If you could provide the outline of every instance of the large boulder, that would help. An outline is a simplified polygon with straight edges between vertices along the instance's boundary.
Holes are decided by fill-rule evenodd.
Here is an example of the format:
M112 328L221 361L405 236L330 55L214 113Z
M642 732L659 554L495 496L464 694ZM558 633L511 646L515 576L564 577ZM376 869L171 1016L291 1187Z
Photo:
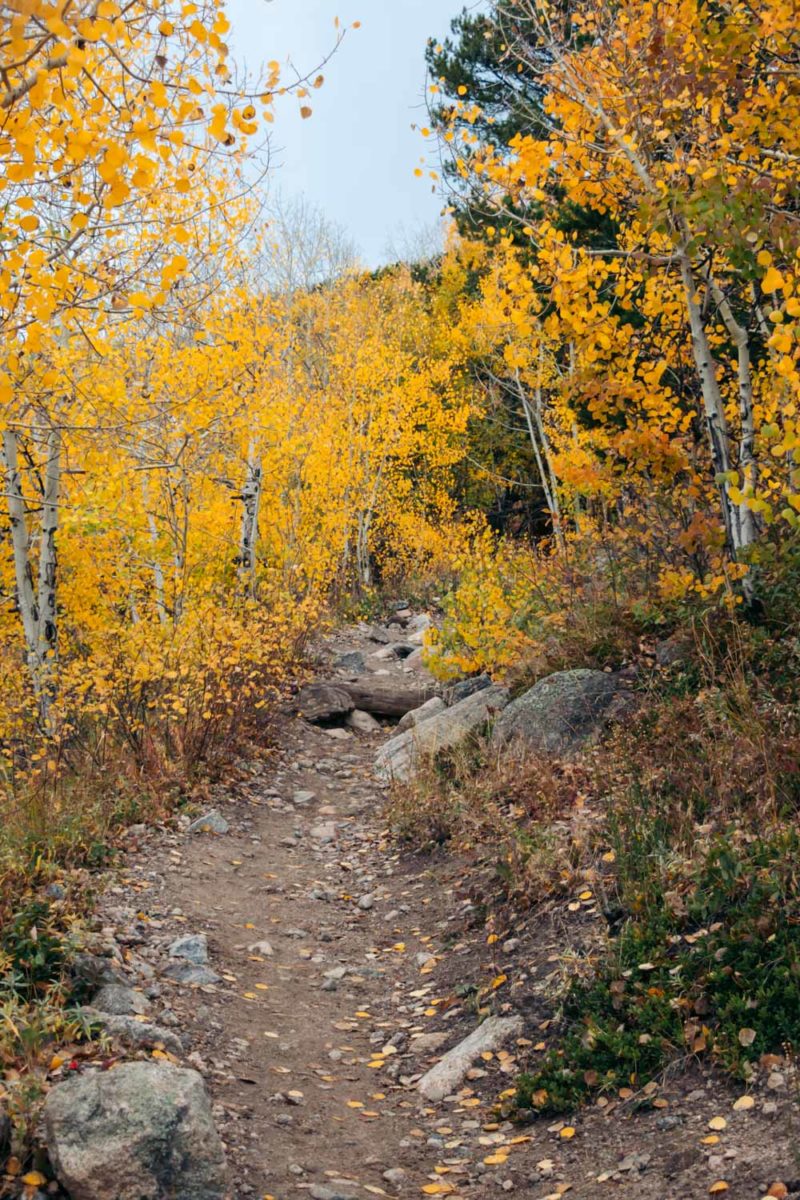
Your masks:
M595 670L577 669L553 674L539 681L535 686L508 705L494 727L493 740L500 745L513 742L531 751L568 756L598 737L625 704L627 698L615 676Z
M386 743L376 759L375 773L382 782L406 781L413 777L424 758L456 747L470 735L485 725L508 704L509 696L507 690L501 687L490 687L479 692L417 726L400 734Z
M306 685L300 691L297 702L299 714L311 723L320 724L346 718L356 706L347 691L339 685L321 682Z
M200 1074L164 1063L131 1062L110 1071L93 1071L58 1085L49 1092L44 1109L45 1140L58 1180L73 1200L222 1200L226 1193L227 1174L223 1149L213 1121L210 1104Z

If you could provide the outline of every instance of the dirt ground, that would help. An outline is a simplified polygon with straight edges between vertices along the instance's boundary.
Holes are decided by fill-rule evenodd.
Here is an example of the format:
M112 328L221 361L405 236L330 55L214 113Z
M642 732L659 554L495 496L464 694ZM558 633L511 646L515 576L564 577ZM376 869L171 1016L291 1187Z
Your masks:
M753 1087L751 1108L733 1108L743 1090L691 1063L679 1064L662 1085L660 1109L639 1109L637 1096L578 1112L569 1122L540 1118L517 1126L503 1119L502 1099L521 1067L536 1060L550 1033L552 982L568 965L573 926L593 918L566 905L502 931L490 945L484 923L469 900L465 864L445 854L418 858L400 853L388 840L383 821L384 794L371 777L375 753L391 730L369 735L324 731L287 716L277 735L277 750L239 769L237 781L216 790L212 802L231 824L228 834L188 834L183 830L136 831L125 862L103 898L103 924L123 948L134 976L146 972L155 1020L172 1025L187 1047L183 1061L205 1074L227 1150L234 1197L327 1200L343 1197L444 1195L479 1200L506 1193L541 1199L568 1194L576 1200L619 1195L650 1200L683 1200L717 1194L740 1200L772 1194L800 1194L800 1150L795 1089L789 1073L776 1071ZM415 1086L421 1074L476 1026L480 1006L525 1017L524 1037L495 1055L477 1061L461 1089L437 1106L423 1102ZM158 976L170 942L184 933L207 933L211 968L223 978L216 986L180 986ZM348 630L331 642L328 650L369 649L364 631Z

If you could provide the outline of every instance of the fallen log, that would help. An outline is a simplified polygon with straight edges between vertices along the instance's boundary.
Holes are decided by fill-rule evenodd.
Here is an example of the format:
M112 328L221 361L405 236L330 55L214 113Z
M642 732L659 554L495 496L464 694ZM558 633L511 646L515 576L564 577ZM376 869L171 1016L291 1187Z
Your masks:
M428 701L436 694L436 685L431 681L404 682L393 678L365 676L353 682L336 682L336 688L345 691L353 701L356 709L378 716L401 718Z

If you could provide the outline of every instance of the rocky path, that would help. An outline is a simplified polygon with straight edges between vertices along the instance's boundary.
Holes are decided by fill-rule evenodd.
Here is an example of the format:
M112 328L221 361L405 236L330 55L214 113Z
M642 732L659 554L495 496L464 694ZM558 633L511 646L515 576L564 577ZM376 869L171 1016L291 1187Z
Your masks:
M239 781L210 796L223 832L135 831L126 865L104 899L104 935L122 948L126 972L137 981L149 1005L143 1018L178 1036L181 1044L158 1043L155 1053L197 1068L206 1079L231 1170L233 1196L283 1200L438 1195L477 1200L508 1193L538 1197L616 1195L679 1200L706 1195L715 1182L730 1180L729 1196L757 1197L788 1171L793 1135L787 1096L767 1093L748 1112L731 1110L738 1092L691 1072L675 1080L667 1109L637 1115L622 1105L613 1117L598 1109L568 1125L541 1121L522 1129L503 1119L496 1104L527 1055L538 1049L549 1019L537 997L558 965L568 935L559 920L538 922L490 941L465 897L458 860L403 858L387 843L382 830L383 794L373 778L374 756L390 732L327 731L287 717L275 753L241 768ZM421 1075L477 1026L476 995L499 1016L521 1012L526 1028L502 1047L478 1056L464 1081L441 1102L427 1102L416 1087ZM729 1133L709 1141L708 1122L724 1113ZM352 631L335 649L370 650ZM401 662L379 668L402 676Z

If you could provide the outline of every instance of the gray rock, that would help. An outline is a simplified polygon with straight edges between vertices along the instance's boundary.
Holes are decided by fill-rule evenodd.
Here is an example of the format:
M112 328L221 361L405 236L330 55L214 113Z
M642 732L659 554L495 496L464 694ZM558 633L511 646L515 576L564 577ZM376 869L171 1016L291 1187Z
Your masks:
M93 1071L57 1085L48 1093L44 1108L45 1140L58 1180L73 1200L223 1200L228 1182L225 1158L201 1075L165 1063L131 1062L109 1071Z
M311 831L311 836L314 840L323 845L332 843L336 838L337 831L335 823L331 822L326 822L313 827Z
M423 1055L428 1055L437 1053L446 1043L451 1035L444 1031L419 1035L411 1040L409 1048L412 1053Z
M375 642L386 645L390 644L395 640L391 632L382 626L373 625L368 628L368 637Z
M313 791L305 790L298 790L293 793L292 802L297 806L304 807L315 799L315 794Z
M347 717L347 723L352 729L365 734L372 734L382 732L382 727L378 721L369 713L359 710L355 710Z
M688 638L680 634L676 634L656 645L655 655L657 663L661 668L666 668L689 661L693 652L693 645Z
M251 944L248 948L248 953L263 957L272 957L274 954L274 949L269 941L264 940Z
M168 952L170 957L181 959L199 966L204 965L208 962L208 951L207 936L204 934L183 935L172 943Z
M171 1053L179 1055L185 1051L180 1039L171 1031L158 1025L138 1020L131 1016L108 1014L87 1005L78 1010L81 1016L99 1026L111 1036L136 1049L147 1048L161 1045Z
M116 984L127 986L128 981L124 973L120 970L107 958L86 952L81 952L74 956L70 963L70 973L75 983L87 989L96 990L106 984Z
M185 961L175 961L167 966L162 972L163 977L182 985L208 985L220 983L222 978L208 967L203 965L198 965Z
M358 1184L349 1184L344 1181L338 1183L334 1181L331 1185L313 1184L308 1194L314 1200L353 1200L359 1191Z
M600 736L608 723L620 694L618 680L612 675L592 670L581 669L555 673L541 680L532 688L509 705L495 725L493 739L496 745L515 742L535 752L569 755Z
M193 821L189 826L187 831L189 834L206 833L211 833L219 835L223 835L229 832L230 826L223 816L216 810L212 810Z
M424 758L457 747L471 734L479 730L508 705L509 695L506 689L494 686L483 690L416 727L400 734L385 745L377 756L375 770L377 777L384 782L405 781L413 777Z
M412 633L416 633L423 632L432 627L433 623L432 619L428 613L421 613L410 618L407 622L406 628Z
M299 693L297 704L299 714L311 723L316 724L345 718L356 707L349 695L343 688L331 683L318 682L304 686Z
M374 896L370 894L365 894L360 897L358 901L358 908L364 911L368 911L374 908L375 902Z
M491 686L493 682L488 674L481 674L460 681L447 687L444 694L447 704L454 705L474 694Z
M405 1182L406 1176L406 1171L402 1168L392 1168L383 1172L383 1179L387 1182L394 1186L399 1187Z
M105 984L94 996L91 1003L93 1008L107 1014L119 1016L136 1015L143 1015L147 1013L150 1006L145 996L131 988L116 984Z
M475 1060L483 1053L496 1051L522 1032L523 1022L520 1016L508 1017L490 1017L463 1041L449 1051L418 1083L418 1090L425 1099L434 1102L442 1100L458 1088Z
M358 675L363 673L366 669L366 663L364 654L359 651L352 651L341 654L334 662L334 666L338 669Z
M402 732L415 727L438 715L448 707L441 697L435 696L419 707L406 714L397 725L397 731Z

